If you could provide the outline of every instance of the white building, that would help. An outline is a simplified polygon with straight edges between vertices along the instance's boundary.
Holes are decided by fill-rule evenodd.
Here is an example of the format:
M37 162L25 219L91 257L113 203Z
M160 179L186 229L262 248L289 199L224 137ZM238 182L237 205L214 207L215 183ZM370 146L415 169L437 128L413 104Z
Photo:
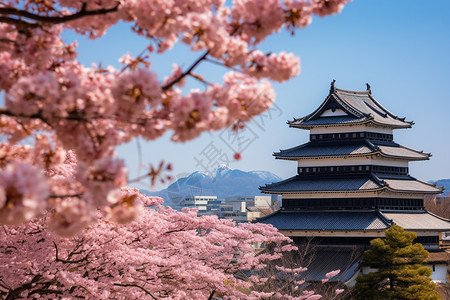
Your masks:
M187 196L180 202L180 206L183 207L194 208L198 209L198 215L203 215L208 213L208 207L210 211L213 207L212 203L216 203L217 201L217 196Z
M245 222L254 220L262 216L265 210L270 210L272 206L271 196L237 196L235 197L230 197L226 198L223 202L220 207L220 213L219 215L221 218L232 219L237 222Z

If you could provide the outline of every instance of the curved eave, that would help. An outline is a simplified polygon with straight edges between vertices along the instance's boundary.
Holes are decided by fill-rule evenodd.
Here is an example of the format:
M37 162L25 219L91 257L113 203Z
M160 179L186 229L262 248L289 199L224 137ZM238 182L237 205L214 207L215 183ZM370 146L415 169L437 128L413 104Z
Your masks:
M313 128L322 127L324 128L329 127L351 126L359 125L363 125L368 123L372 120L367 120L363 121L349 123L345 123L327 124L307 125L293 124L289 121L286 123L288 124L290 128L295 128L309 130Z
M340 190L320 191L313 190L309 191L269 191L262 189L265 187L259 187L259 188L262 193L269 194L320 194L327 193L325 194L333 193L331 194L341 193L356 193L356 194L368 192L376 192L381 191L386 189L386 187L382 187L375 189L354 190Z
M291 123L296 121L288 121L287 124L288 124L290 128L295 128L308 130L319 127L321 128L334 127L350 126L361 125L365 125L369 123L370 123L379 127L394 129L402 129L411 128L414 123L415 122L408 122L410 123L404 125L400 125L386 124L378 122L372 119L362 121L345 123L324 124L306 125L297 124L293 124Z
M411 128L413 124L415 123L411 121L404 125L394 125L381 123L374 120L373 119L372 123L378 126L391 128L394 129L402 129Z
M398 120L402 122L407 123L405 126L410 126L406 128L410 128L415 123L412 121L408 121L404 120L407 118L401 118L396 115L392 113L388 110L382 105L373 97L371 93L368 94L369 98L381 109L387 114L391 116L392 119Z
M450 222L450 219L445 218L435 214L429 211L426 211L428 214L433 216L444 221L449 222Z
M399 145L399 148L402 149L413 152L419 155L420 155L424 156L422 157L411 158L411 160L429 160L432 155L430 154L432 153L424 153L423 151L419 151L408 147L402 146L404 145ZM377 147L385 157L402 157L400 156L392 155L385 153L383 153L383 148L385 148L387 146L380 145L375 146ZM381 146L382 148L380 148Z
M376 107L372 107L371 103L365 102L366 106L370 108L370 110L374 111L378 113L384 113L385 117L389 117L394 120L403 124L396 124L398 125L391 124L387 124L378 122L373 118L372 113L368 113L372 118L374 123L379 123L382 127L387 125L391 128L409 128L415 123L411 121L405 121L406 118L401 118L391 112L384 107L373 97L370 89L363 91L353 91L336 88L334 94L344 103L349 106L357 110L363 114L367 114L366 112L362 111L355 107L350 103L348 103L346 98L349 96L358 95L363 95L370 99ZM381 112L377 112L378 109Z
M315 156L299 157L286 157L280 156L275 153L271 154L277 159L288 160L293 161L306 160L317 159L340 158L353 158L364 157L381 156L385 158L401 160L412 161L417 161L428 160L431 155L427 154L429 156L421 158L416 158L401 156L395 156L383 154L380 150L375 152L371 152L366 154L334 155Z
M397 189L393 188L383 179L381 179L382 181L386 186L387 190L388 190L395 193L408 193L425 194L429 194L434 195L443 193L444 189L443 187L435 186L437 185L431 184L417 179L413 180L415 181L435 189L435 191L414 190L409 190Z
M440 194L444 191L438 191L432 192L434 191L423 191L409 190L405 190L393 189L388 186L387 185L387 190L394 193L400 193L417 194L428 194L433 195Z
M450 230L450 220L440 217L427 211L420 212L408 211L403 211L389 210L387 211L382 211L386 218L392 219L393 224L396 224L403 227L406 230L419 232L417 231L438 232L446 231Z

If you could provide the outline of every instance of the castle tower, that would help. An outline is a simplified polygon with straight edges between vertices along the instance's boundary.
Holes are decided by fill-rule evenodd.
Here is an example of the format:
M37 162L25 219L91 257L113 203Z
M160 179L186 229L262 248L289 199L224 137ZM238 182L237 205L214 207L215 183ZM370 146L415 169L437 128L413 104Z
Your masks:
M408 166L410 161L428 160L431 155L405 147L394 142L393 129L409 128L414 124L393 114L377 102L372 95L369 83L365 91L352 91L336 88L333 80L328 96L323 103L311 114L288 122L289 127L310 130L310 141L304 144L274 153L276 159L296 161L298 165L297 175L285 180L259 188L264 193L282 195L282 209L257 221L271 224L284 234L292 238L296 243L301 244L312 239L322 250L316 254L316 270L329 271L336 269L345 269L349 271L339 279L345 282L351 279L358 266L348 259L350 249L364 249L370 246L370 239L384 236L384 231L396 223L406 230L416 232L418 237L415 242L421 242L428 251L439 251L439 233L450 230L450 222L426 211L423 205L425 195L441 194L443 189L410 176ZM311 280L324 278L322 273L310 271Z

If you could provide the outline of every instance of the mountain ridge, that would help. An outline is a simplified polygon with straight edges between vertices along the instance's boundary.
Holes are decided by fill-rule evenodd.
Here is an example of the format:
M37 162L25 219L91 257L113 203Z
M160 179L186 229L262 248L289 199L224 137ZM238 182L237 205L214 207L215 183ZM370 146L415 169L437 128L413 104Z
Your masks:
M225 165L221 165L216 169L214 173L196 171L190 174L184 174L172 183L165 189L155 192L142 189L140 192L150 196L158 196L164 198L164 205L176 205L180 203L182 199L188 196L217 196L219 200L227 197L244 196L251 196L262 195L258 188L263 185L283 180L276 175L268 171L244 171L237 169L231 169Z

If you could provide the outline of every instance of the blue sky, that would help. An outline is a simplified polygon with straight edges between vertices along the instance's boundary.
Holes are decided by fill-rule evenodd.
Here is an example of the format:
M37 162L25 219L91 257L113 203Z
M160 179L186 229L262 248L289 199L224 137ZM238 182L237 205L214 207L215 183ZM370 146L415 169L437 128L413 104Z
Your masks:
M347 5L341 14L323 18L316 17L310 26L297 32L293 38L286 31L271 37L260 46L265 51L281 51L292 52L301 58L301 74L287 83L274 84L277 95L276 107L264 118L252 121L247 132L240 136L242 157L241 161L232 161L234 150L238 148L236 137L230 136L228 131L205 133L199 138L183 144L176 144L170 141L170 133L155 142L140 141L143 164L156 164L162 159L173 164L175 177L198 170L212 171L216 163L230 161L229 167L247 171L256 170L270 171L285 179L296 174L296 162L275 160L271 153L307 142L309 131L287 128L286 120L306 115L313 111L327 96L331 80L336 79L336 86L343 89L364 90L366 81L371 84L373 96L393 113L417 123L411 129L395 130L394 140L408 147L434 154L430 161L410 163L410 174L422 180L450 179L450 138L448 116L450 112L450 1L386 0L356 0ZM117 58L128 52L137 56L148 44L144 39L135 37L128 29L130 25L122 24L113 28L101 40L89 41L70 33L65 35L68 41L75 38L79 41L79 60L88 66L93 62L118 66ZM172 61L186 68L199 53L189 53L182 45L162 56L155 56L152 60L152 68L162 77L170 73ZM135 141L118 149L119 156L125 158L132 177L138 174L139 166L137 141ZM224 70L217 67L204 65L197 70L209 81L220 81ZM222 160L216 159L207 162L206 153Z

